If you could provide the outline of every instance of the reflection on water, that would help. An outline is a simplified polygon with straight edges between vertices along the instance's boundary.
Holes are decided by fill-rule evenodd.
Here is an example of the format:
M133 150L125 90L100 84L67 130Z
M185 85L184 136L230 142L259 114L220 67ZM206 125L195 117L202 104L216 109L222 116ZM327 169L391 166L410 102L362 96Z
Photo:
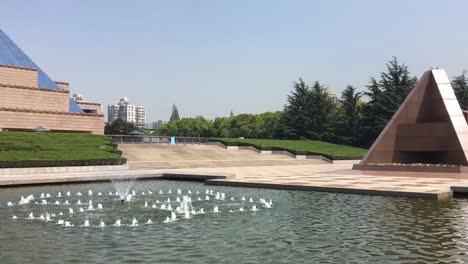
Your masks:
M203 198L206 186L196 183L161 181L136 182L139 192L151 190L154 194L150 196L137 196L131 206L115 206L115 198L107 196L95 197L96 192L107 193L114 190L111 183L0 189L0 263L204 263L393 263L458 263L468 261L468 200L456 199L442 201L310 192L286 191L222 187L213 187L214 191L225 192L227 197L265 198L273 200L273 207L255 212L227 212L243 205L248 206L248 201L209 201L193 201L195 207L219 205L220 213L208 212L213 208L205 207L206 214L194 216L191 220L180 220L173 223L162 223L168 212L143 207L146 200L150 205L158 199L157 191L173 189L172 200L177 198L175 191L180 188L183 192L199 190ZM93 190L93 199L103 204L104 209L64 216L77 226L66 228L49 222L25 220L31 210L39 215L45 208L41 205L30 204L22 206L6 207L7 201L17 201L21 195L26 196L32 193L37 197L42 192L54 194L70 190L74 195L79 191L83 193L81 200L86 202L88 189ZM141 225L137 227L113 227L109 225L121 218L123 223L130 223L135 216ZM106 228L90 227L78 227L87 218L94 227L102 220L109 224ZM79 197L50 198L51 201L68 199L77 210L76 201ZM66 209L47 205L49 211L57 213ZM156 223L151 225L142 224L151 218ZM13 213L20 219L11 220Z

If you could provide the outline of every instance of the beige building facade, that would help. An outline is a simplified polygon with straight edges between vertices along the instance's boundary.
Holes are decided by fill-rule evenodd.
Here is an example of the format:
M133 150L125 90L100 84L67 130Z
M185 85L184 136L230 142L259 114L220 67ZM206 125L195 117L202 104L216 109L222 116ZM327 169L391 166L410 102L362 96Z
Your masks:
M81 101L76 101L70 98L70 92L69 83L53 81L2 31L0 29L0 131L33 131L40 127L51 131L64 132L77 132L99 134L104 134L104 116L100 103Z

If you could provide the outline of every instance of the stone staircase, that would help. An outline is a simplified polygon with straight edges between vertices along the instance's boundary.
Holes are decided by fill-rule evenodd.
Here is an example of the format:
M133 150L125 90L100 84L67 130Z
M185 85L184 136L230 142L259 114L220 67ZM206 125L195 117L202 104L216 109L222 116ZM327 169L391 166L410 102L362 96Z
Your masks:
M187 168L204 168L227 167L264 166L295 165L323 164L328 162L318 159L297 159L286 154L264 154L248 149L228 149L215 145L191 145L129 144L120 144L119 149L123 151L123 156L127 158L130 169L164 169Z

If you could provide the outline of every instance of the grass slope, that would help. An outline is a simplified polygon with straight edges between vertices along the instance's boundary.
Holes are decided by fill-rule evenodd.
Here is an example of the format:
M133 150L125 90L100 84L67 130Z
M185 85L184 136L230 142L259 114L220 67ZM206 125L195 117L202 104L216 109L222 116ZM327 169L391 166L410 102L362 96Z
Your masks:
M304 154L319 154L334 159L361 159L365 154L368 151L365 149L342 145L335 144L319 141L297 140L284 140L262 139L245 139L225 138L215 139L228 145L251 145L258 148L277 149L282 149L290 151L291 153Z
M72 133L52 133L30 132L0 132L0 162L13 164L17 164L28 161L37 161L28 163L32 166L41 166L39 161L53 161L51 162L43 162L44 166L53 165L54 160L58 165L62 164L70 166L77 165L86 165L84 164L67 164L67 161L81 161L95 165L103 165L118 161L122 159L119 153L108 137L99 135ZM100 164L96 160L103 160Z

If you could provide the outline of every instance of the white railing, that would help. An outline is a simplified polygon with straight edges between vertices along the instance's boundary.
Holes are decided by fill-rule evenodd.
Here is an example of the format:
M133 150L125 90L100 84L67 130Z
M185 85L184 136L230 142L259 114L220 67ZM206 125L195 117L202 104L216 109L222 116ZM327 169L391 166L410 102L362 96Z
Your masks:
M157 136L135 135L109 135L112 139L114 143L123 144L203 144L209 142L209 138L199 137L183 137L161 136Z

